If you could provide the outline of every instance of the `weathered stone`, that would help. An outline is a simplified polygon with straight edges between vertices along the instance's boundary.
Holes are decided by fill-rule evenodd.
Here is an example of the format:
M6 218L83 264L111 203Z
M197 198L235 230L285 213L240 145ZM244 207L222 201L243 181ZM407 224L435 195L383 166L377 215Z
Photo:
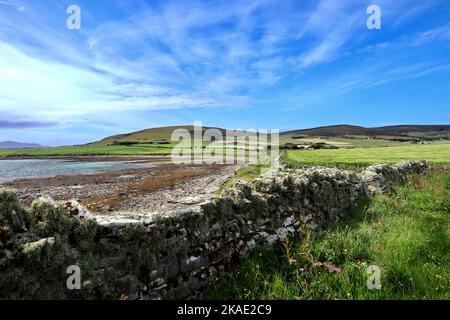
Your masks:
M78 219L93 219L94 217L88 210L76 201L74 200L70 200L72 201L66 201L64 204L64 209L66 209L70 215L74 216Z
M407 161L392 165L388 164L378 164L370 166L363 171L362 175L362 179L369 187L369 192L372 193L377 191L382 192L386 192L393 184L404 184L407 180L407 175L416 173L419 174L427 170L429 167L426 161L422 160L423 161Z
M0 191L0 298L81 299L158 299L185 298L202 289L217 277L234 258L245 255L257 245L270 245L291 235L303 235L305 231L321 232L327 225L336 223L372 192L385 191L393 184L404 183L408 174L423 172L428 168L426 162L411 161L392 165L375 165L366 169L360 177L353 172L321 167L310 167L282 172L271 172L248 183L241 181L218 197L202 203L189 199L177 210L163 210L139 216L129 213L95 216L75 201L58 202L46 197L34 201L29 212L20 207L14 192L9 190ZM83 290L70 291L65 286L67 266L76 264L81 268Z
M38 250L40 250L47 245L51 246L52 245L54 244L55 240L55 238L53 237L49 237L37 241L24 244L22 248L22 252L25 254L29 254Z

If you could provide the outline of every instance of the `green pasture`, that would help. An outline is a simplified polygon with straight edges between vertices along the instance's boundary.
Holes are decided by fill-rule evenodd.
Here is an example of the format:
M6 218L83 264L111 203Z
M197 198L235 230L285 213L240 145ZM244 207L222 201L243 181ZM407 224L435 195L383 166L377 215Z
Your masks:
M319 150L289 150L284 155L283 160L293 166L305 164L328 165L340 164L357 165L369 165L375 163L393 163L406 160L426 160L433 164L450 164L450 144L436 144L418 145L410 144L406 146L387 147L365 148L341 149Z
M162 145L146 144L140 144L136 145L125 146L121 145L101 146L88 145L84 146L72 146L48 148L14 150L0 150L0 157L34 156L38 157L47 156L66 156L89 155L170 155L173 145L169 144Z

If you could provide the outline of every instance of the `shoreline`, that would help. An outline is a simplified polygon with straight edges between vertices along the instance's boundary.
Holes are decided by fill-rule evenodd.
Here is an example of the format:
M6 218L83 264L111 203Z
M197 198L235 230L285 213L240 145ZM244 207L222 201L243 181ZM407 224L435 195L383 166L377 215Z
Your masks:
M113 214L120 212L127 212L133 214L158 210L162 207L169 206L175 207L183 203L185 198L189 198L189 202L204 201L220 188L220 185L233 175L239 165L204 165L162 163L156 166L102 171L87 174L65 175L58 175L54 177L28 178L0 183L0 187L17 190L18 199L24 207L29 207L34 200L42 196L48 196L56 200L64 201L75 200L85 206L95 215Z
M58 160L72 162L112 162L116 161L121 162L137 162L135 163L144 162L158 162L171 161L171 156L153 155L132 156L126 155L74 155L72 156L12 156L4 157L0 158L0 161L7 160Z

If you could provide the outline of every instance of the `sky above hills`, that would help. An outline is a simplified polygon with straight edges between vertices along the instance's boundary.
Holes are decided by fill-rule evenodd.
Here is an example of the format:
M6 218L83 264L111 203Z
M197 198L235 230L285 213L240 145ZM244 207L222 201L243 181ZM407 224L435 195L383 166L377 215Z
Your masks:
M185 124L201 121L206 125L242 129L294 129L344 123L372 126L396 124L450 124L450 2L446 0L421 1L411 0L321 0L210 1L70 0L0 0L0 140L11 140L53 145L82 143L121 133L157 126ZM366 26L367 8L372 3L381 8L381 30L369 30ZM66 11L69 5L77 5L81 10L81 29L67 29L66 22L70 15Z

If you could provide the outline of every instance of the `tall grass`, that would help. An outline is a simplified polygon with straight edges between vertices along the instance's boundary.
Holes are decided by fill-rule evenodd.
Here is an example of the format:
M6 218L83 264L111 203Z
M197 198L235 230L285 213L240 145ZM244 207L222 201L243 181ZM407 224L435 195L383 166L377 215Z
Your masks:
M295 239L290 239L270 250L257 248L229 275L219 281L207 294L207 298L234 299L450 299L450 173L441 172L420 176L413 176L407 186L393 189L389 194L376 196L369 204L356 211L350 218L319 236L308 236L302 241ZM381 268L381 289L368 289L367 284L368 276L367 269L371 264Z

